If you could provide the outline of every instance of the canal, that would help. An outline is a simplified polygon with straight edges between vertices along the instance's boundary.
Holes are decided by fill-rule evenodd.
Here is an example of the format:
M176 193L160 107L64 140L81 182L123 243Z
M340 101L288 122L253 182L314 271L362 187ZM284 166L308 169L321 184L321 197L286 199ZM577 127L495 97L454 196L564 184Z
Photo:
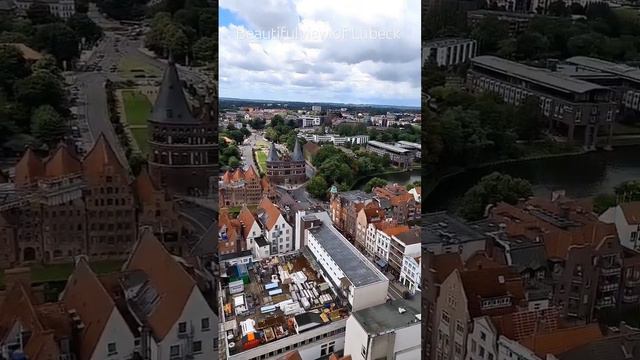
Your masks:
M640 147L636 146L616 148L613 152L601 151L588 153L582 155L509 163L473 169L458 174L441 181L423 201L426 211L451 210L458 206L465 192L479 181L482 177L495 171L526 179L533 185L533 193L538 196L548 196L554 190L565 190L567 195L571 197L583 197L612 192L614 187L624 181L640 179Z
M383 175L379 175L371 176L359 179L355 185L354 183L353 189L363 190L365 185L371 178L376 177L381 178L385 180L389 183L395 183L405 185L421 180L421 173L420 169L409 170L411 171L392 173Z

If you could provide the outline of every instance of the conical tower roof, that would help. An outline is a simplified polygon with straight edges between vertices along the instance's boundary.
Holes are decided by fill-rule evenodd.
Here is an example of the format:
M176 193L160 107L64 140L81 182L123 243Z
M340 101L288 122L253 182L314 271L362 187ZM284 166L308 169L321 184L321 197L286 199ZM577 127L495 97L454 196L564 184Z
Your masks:
M176 66L173 60L169 60L169 62L159 89L158 95L154 105L150 120L158 123L181 124L191 123L195 124L200 123L193 115L190 110L184 93L182 87L182 83L179 77Z
M293 162L294 161L304 161L304 157L303 154L299 141L298 137L296 137L294 149L292 157Z
M279 161L279 158L275 147L275 143L273 142L272 141L271 145L267 159L269 162Z

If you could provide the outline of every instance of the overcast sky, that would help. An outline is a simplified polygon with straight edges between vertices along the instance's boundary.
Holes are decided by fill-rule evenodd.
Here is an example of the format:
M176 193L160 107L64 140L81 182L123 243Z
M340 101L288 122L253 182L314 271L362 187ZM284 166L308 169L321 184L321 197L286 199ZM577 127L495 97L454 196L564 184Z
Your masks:
M421 73L420 50L421 45L420 0L220 0L219 28L220 66L220 96L234 98L392 105L420 106Z

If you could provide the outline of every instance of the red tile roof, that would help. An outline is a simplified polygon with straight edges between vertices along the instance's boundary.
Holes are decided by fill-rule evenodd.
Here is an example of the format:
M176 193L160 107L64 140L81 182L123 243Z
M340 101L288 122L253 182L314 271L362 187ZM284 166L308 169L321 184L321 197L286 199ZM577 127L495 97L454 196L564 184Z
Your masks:
M522 279L519 275L509 268L504 267L500 268L495 268L466 271L461 272L461 278L468 301L469 311L472 317L486 315L493 316L513 312L525 297L524 289ZM488 299L507 297L511 297L511 306L485 310L482 309L482 301Z
M103 333L108 320L115 308L115 304L110 296L88 264L85 259L81 258L77 263L73 272L68 280L62 296L62 301L69 310L75 310L85 326L79 334L78 341L77 354L79 360L87 360L92 358L96 346Z
M433 263L430 268L436 271L434 277L436 282L440 284L456 269L462 271L463 267L463 263L459 253L445 253L447 254L432 255Z
M557 330L550 333L533 336L520 340L520 343L533 351L539 356L544 358L548 354L558 355L575 348L601 339L604 337L597 323L593 323L588 325Z
M155 289L159 297L154 309L147 318L148 323L151 328L156 339L163 340L180 317L190 296L196 286L196 282L156 238L150 230L145 230L141 235L126 265L126 271L141 270L147 275L151 286Z
M265 226L270 232L281 215L280 211L266 196L259 202L258 209L263 209L266 215L266 221Z
M69 150L66 144L61 143L52 155L45 160L45 176L49 178L56 178L72 174L82 173L82 162L74 156Z
M632 202L619 204L622 210L628 224L640 224L640 201L636 201Z
M18 187L26 186L34 183L40 178L44 177L45 171L44 165L41 159L29 148L27 149L15 167L15 182Z

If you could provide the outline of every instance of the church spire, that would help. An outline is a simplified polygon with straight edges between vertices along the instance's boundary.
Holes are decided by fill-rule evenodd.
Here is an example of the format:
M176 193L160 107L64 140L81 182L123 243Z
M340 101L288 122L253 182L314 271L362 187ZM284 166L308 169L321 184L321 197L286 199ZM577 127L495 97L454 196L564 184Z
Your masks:
M179 77L175 62L171 56L170 56L157 97L151 116L151 121L162 123L199 123L192 114L190 110L182 87L182 83Z
M269 162L279 161L279 159L275 146L275 142L272 142L271 145L267 159Z
M304 158L303 153L301 149L298 137L296 136L295 144L293 153L292 158L293 161L304 161Z

